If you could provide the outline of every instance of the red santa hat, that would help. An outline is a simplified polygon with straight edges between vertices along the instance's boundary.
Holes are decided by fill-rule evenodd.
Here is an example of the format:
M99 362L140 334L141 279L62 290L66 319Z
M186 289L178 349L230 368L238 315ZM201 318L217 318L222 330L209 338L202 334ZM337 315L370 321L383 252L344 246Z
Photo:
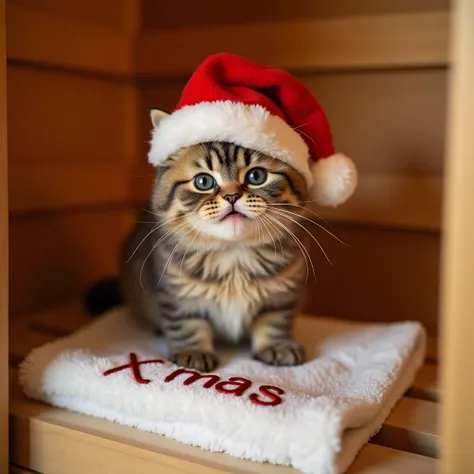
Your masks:
M307 87L286 71L253 62L235 55L227 54L217 54L209 57L196 69L184 89L175 110L169 115L155 110L151 114L154 126L149 154L149 162L157 166L182 147L213 141L229 142L261 152L292 166L303 175L310 190L310 196L323 206L336 206L346 201L354 192L357 182L357 172L352 160L343 154L335 153L330 127L326 116L321 106Z

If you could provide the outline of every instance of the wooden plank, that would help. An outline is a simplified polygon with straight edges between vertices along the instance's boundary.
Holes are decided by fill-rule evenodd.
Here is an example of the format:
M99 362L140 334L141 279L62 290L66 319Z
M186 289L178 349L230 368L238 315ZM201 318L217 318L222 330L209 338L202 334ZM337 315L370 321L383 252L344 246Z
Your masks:
M439 439L437 422L438 416L439 404L427 401L408 398L405 397L396 405L379 432L371 441L376 444L417 454L432 457L437 457L439 450Z
M407 394L411 397L429 401L438 402L440 401L440 395L438 375L438 366L433 364L425 364L418 373L412 386Z
M10 271L10 309L15 314L26 314L82 296L89 285L101 278L118 274L119 250L126 233L130 230L135 217L130 209L117 207L82 210L21 215L12 216L10 223L11 244L10 249L11 266Z
M179 27L207 27L211 25L231 25L279 20L339 17L432 11L449 8L449 0L398 0L394 2L371 0L348 1L344 0L333 0L329 2L317 1L277 2L273 0L239 0L238 8L222 8L222 0L206 0L206 8L193 0L181 0L178 5L171 2L158 2L154 0L142 0L144 30L160 30ZM49 2L61 0L46 0ZM27 0L33 2L36 0Z
M298 75L323 105L330 122L337 150L343 152L354 159L362 176L382 176L388 178L440 178L444 173L444 133L446 118L446 90L448 70L441 68L416 70L388 71L383 70L302 74ZM403 187L391 187L393 206L398 207L402 201L410 202L414 198L405 195ZM423 186L420 191L423 199L439 200L434 189ZM160 101L162 96L157 93L155 98ZM166 91L172 88L160 86Z
M427 339L426 356L426 361L432 363L436 363L440 360L442 359L441 349L439 346L439 340L438 338L433 336L429 336Z
M209 54L216 52L216 38L218 38L218 50L237 54L259 61L292 70L370 68L445 66L448 62L448 13L444 11L439 12L400 14L270 22L232 26L215 26L203 28L186 28L151 32L146 30L138 39L138 74L145 76L174 76L187 75ZM164 44L173 45L173 54L168 54L161 48Z
M125 31L83 23L67 18L44 13L39 11L10 4L7 7L7 55L8 59L26 63L39 64L75 70L118 76L130 77L133 72L134 59L133 36Z
M98 2L94 0L69 0L65 2L62 0L32 0L9 0L11 3L21 7L37 10L49 15L69 18L80 22L117 30L123 30L127 29L130 22L130 16L131 4L135 4L140 3L135 0L102 0Z
M441 223L442 177L423 177L376 175L368 175L360 174L359 179L359 185L354 195L349 201L339 208L322 208L314 206L314 210L326 220L357 224L366 224L415 230L439 231Z
M472 218L474 167L474 136L471 125L474 121L474 56L472 48L474 41L474 2L470 0L458 0L452 3L453 13L450 42L453 61L449 87L449 103L446 153L447 157L446 190L444 206L445 224L441 259L444 270L441 280L441 303L440 312L443 330L442 334L443 368L442 374L444 402L442 412L443 451L441 474L470 473L474 465L474 411L472 407L474 396L474 372L473 368L474 348L472 337L474 330L474 302L472 284L472 270L474 266L474 222Z
M75 300L58 306L29 315L25 315L22 319L27 319L30 329L47 333L50 327L52 335L56 330L56 334L69 334L94 320L86 313L82 301Z
M358 456L346 473L347 474L433 474L437 472L438 461L435 459L393 449L374 445L369 445L362 449Z
M7 120L6 89L7 85L6 68L5 8L5 0L0 0L0 385L2 389L0 393L0 472L6 471L8 467L9 438L8 429L8 371L7 367L8 353L8 324L9 304L8 245L9 240L8 231L8 182L7 165L8 161L7 150Z
M20 213L55 210L68 208L120 204L125 206L130 197L129 173L127 166L109 163L98 164L84 163L68 163L64 164L32 165L18 165L10 166L9 173L9 181L10 213Z
M310 276L303 291L302 312L358 321L389 322L404 320L416 320L421 322L430 334L437 334L439 321L437 316L438 304L439 270L439 235L432 233L410 232L391 229L338 225L324 225L329 230L344 242L346 247L314 225L307 226L318 240L334 265L328 263L318 246L313 242L308 247L315 267L316 279Z
M51 333L40 332L31 330L28 318L18 317L13 317L10 322L9 331L9 358L11 366L17 366L19 362L24 359L33 348L41 346L55 339L55 335Z
M16 375L12 370L12 396L11 413L13 449L12 453L14 462L37 470L54 474L64 472L67 465L67 473L73 474L86 472L96 474L105 470L119 474L128 474L132 468L140 472L164 472L172 474L231 473L268 474L296 474L296 470L286 467L255 463L238 459L219 453L214 453L180 443L160 436L102 420L55 408L46 409L42 404L26 401L19 388L15 383ZM400 472L415 472L419 474L431 474L436 468L436 460L408 453L373 445L365 445L349 470L347 474L400 474Z
M11 165L32 165L32 167L43 165L88 164L92 165L105 163L118 166L136 157L129 144L132 131L129 129L130 111L130 92L132 85L125 82L105 80L89 76L69 74L64 72L39 68L30 68L23 65L8 65L9 135L9 155Z
M29 469L19 466L10 465L10 468L9 473L12 474L42 474L37 471L32 471L34 470Z
M53 306L49 309L43 310L24 315L20 318L27 321L31 330L47 333L49 328L51 335L65 334L69 334L75 330L92 321L94 319L86 313L82 300L73 300L62 304ZM435 365L438 359L437 349L438 345L438 338L431 336L428 337L426 363L422 368L415 379L414 386L418 392L423 393L427 397L439 398L438 377L438 367ZM317 331L317 320L311 315L305 313L296 318L295 329L296 337L304 343L309 340L309 336L313 331Z
M336 223L342 223L356 225L367 225L409 230L430 231L440 231L441 221L442 177L420 177L367 174L362 173L359 177L358 189L348 202L338 208L331 208L314 206L310 208L323 219ZM153 168L145 163L136 167L132 177L134 202L144 203L149 200L155 173Z

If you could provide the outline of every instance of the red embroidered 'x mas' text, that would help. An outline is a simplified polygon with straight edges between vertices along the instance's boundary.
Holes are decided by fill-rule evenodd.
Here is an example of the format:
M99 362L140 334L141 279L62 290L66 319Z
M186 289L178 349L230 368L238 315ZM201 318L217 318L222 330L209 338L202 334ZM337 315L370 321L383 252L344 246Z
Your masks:
M207 381L200 387L207 389L214 387L216 391L222 394L235 396L239 397L247 393L251 389L253 385L252 381L242 377L231 377L227 380L222 380L218 375L212 374L205 374L192 370L180 368L174 371L164 379L164 383L169 383L179 376L184 375L188 378L181 380L184 386L188 386L204 379ZM261 385L257 388L259 393L250 393L248 398L252 403L263 406L275 406L280 404L284 401L281 396L285 393L281 388L270 385ZM104 371L104 377L127 369L131 369L136 382L140 384L149 384L151 380L143 378L139 367L144 364L161 364L166 363L160 359L155 359L139 361L135 353L129 353L130 363Z
M151 380L143 378L140 371L140 365L146 364L159 363L164 363L164 361L160 359L155 359L142 361L138 361L138 359L135 353L129 353L130 363L125 365L110 369L104 372L104 377L120 371L127 369L131 369L135 379L137 383L142 384L147 384L151 382Z

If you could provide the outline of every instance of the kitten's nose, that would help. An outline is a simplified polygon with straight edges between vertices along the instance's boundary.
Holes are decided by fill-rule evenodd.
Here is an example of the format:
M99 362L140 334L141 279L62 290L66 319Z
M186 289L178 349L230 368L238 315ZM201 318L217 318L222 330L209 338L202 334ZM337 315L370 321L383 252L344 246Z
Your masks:
M234 203L241 197L241 193L236 192L234 193L226 194L223 196L225 200L232 204L236 204Z

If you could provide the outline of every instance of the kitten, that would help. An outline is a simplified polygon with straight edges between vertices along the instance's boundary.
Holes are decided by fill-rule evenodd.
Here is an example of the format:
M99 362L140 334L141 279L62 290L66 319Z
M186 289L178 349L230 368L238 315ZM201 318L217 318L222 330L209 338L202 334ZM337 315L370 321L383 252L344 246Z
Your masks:
M254 358L267 364L278 366L290 366L304 363L305 356L302 346L292 339L292 322L308 268L301 235L303 225L295 223L306 210L299 204L307 200L307 188L303 176L289 165L258 152L229 143L212 142L183 148L168 158L158 170L149 209L126 241L122 257L122 289L127 303L135 315L148 321L163 333L169 345L171 359L178 365L203 372L212 371L218 363L214 348L215 335L235 341L249 336Z

